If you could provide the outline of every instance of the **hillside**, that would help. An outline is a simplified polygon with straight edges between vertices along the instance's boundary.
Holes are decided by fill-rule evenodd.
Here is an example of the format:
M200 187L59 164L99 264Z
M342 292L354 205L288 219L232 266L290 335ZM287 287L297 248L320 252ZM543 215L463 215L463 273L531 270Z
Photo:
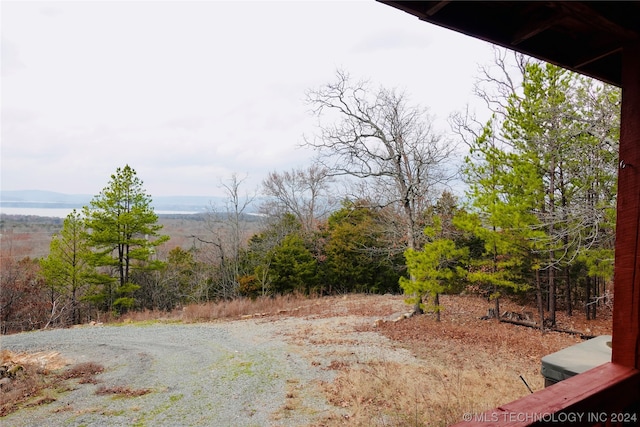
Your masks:
M47 257L52 235L60 231L62 227L64 219L56 217L46 217L26 215L14 215L0 214L0 238L2 250L9 253L13 258L18 259L27 257L36 258ZM162 233L169 235L171 239L164 247L166 251L178 246L187 249L197 243L192 236L200 237L207 241L211 233L206 214L160 214L158 222L164 226ZM260 217L247 215L243 227L250 233L258 231Z
M182 425L357 426L421 425L442 426L461 420L464 414L477 413L529 394L523 380L535 391L543 388L540 359L545 355L582 341L574 335L555 332L542 333L530 328L480 318L489 307L485 299L467 296L443 296L442 323L427 315L393 322L408 309L401 296L350 295L317 299L290 299L235 302L194 306L153 319L153 313L134 313L120 320L120 326L86 325L71 329L10 335L3 338L4 359L26 364L43 363L56 378L69 378L66 389L59 384L57 393L42 391L11 407L3 406L3 414L27 407L5 417L4 421L16 426L55 424ZM559 314L559 326L599 335L611 333L609 316L588 322L579 314L569 319ZM520 312L527 309L509 301L502 302L506 311ZM216 313L221 316L207 322L198 316Z

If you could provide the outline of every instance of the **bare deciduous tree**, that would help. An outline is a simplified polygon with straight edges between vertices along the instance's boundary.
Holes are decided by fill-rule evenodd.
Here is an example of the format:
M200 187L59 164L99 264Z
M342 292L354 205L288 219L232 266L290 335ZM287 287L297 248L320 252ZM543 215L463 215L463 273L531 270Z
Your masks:
M389 221L390 235L402 236L390 245L395 251L408 249L420 250L424 239L421 214L435 199L442 189L456 174L448 163L455 151L455 146L441 137L432 127L432 119L423 107L410 105L405 93L382 87L375 89L366 81L353 82L347 73L338 70L336 81L307 92L307 102L319 119L319 132L314 138L306 140L306 145L319 151L318 161L333 175L361 179L369 190L373 189L378 204L397 214ZM416 299L414 312L422 313L420 301Z
M424 108L410 105L404 93L384 88L374 88L366 81L353 82L347 73L338 70L337 80L307 93L307 101L319 121L319 132L315 137L306 139L305 145L319 151L318 161L333 176L343 176L362 179L370 189L375 189L377 202L382 205L394 206L399 214L398 226L402 228L404 242L399 242L403 248L419 249L422 232L418 217L440 192L441 188L449 182L455 174L447 163L454 153L454 145L443 139L432 127L432 119Z
M220 184L227 198L224 212L219 212L216 207L211 207L207 220L207 228L211 236L206 239L195 237L202 243L208 244L209 250L206 255L210 256L209 263L216 266L215 272L213 295L218 298L231 299L237 296L239 287L238 278L242 275L240 261L241 252L251 232L247 228L247 222L243 220L249 206L255 197L249 194L241 195L240 190L241 186L244 181L233 174L231 178Z
M325 219L335 207L335 199L331 193L331 184L333 180L327 168L317 165L312 165L306 169L295 169L281 173L271 172L263 181L263 192L271 198L263 204L261 209L267 214L280 216L285 213L292 213L302 225L305 232L315 231L318 219Z

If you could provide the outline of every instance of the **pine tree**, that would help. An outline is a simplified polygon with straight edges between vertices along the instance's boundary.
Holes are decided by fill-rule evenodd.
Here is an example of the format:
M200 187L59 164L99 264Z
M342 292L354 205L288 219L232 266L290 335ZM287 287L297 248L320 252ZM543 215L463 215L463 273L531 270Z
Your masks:
M400 285L406 294L413 296L408 299L408 303L421 304L421 309L426 309L422 303L424 297L429 296L433 298L433 305L429 308L436 312L437 321L440 321L440 312L442 308L439 301L439 296L453 288L465 275L465 270L461 264L468 255L468 248L457 248L453 240L436 236L441 230L440 221L436 218L434 227L428 227L424 232L431 241L423 246L422 250L406 249L405 256L408 272L411 278L400 277Z
M91 252L85 237L85 225L82 216L75 209L65 218L61 232L53 236L50 245L49 255L41 261L42 274L51 291L51 318L60 317L65 308L65 300L69 300L72 324L80 323L80 316L79 303L90 284L95 273L89 262Z
M163 226L158 224L158 217L151 206L151 197L143 190L143 182L138 178L134 169L127 165L123 168L118 168L108 184L84 209L87 231L87 239L94 253L92 259L93 265L104 268L103 292L96 295L97 300L103 300L108 310L115 309L119 311L133 307L135 300L132 294L140 287L130 281L130 274L134 269L149 270L160 268L162 263L154 259L155 247L167 241L169 237L158 234Z
M484 233L513 234L511 241L522 246L522 251L514 253L513 248L505 249L507 254L519 253L525 258L530 277L521 277L525 283L537 285L540 317L548 310L547 324L554 324L556 305L565 307L569 315L576 301L590 302L594 284L584 278L588 271L595 272L587 266L591 259L603 266L612 260L607 251L612 249L615 209L616 164L620 107L619 90L554 66L516 55L517 68L521 73L521 83L517 81L503 57L496 58L495 68L484 69L475 91L488 103L495 115L490 123L483 127L470 116L457 115L452 119L457 131L471 149L464 172L466 180L470 185L469 198L471 212L477 214ZM486 255L501 253L497 245L492 252L488 247ZM599 269L605 277L607 268Z
M464 175L469 185L467 196L470 201L470 213L460 212L454 220L454 224L460 228L472 233L484 242L484 252L483 257L473 262L467 280L482 287L487 286L491 289L490 299L494 301L495 306L493 312L498 317L500 313L500 298L502 289L523 290L528 287L526 266L531 264L534 249L533 240L545 235L536 229L538 222L533 212L538 195L541 191L539 184L539 178L535 164L511 152L496 139L493 128L493 120L485 126L484 132L471 144L469 155L465 158Z

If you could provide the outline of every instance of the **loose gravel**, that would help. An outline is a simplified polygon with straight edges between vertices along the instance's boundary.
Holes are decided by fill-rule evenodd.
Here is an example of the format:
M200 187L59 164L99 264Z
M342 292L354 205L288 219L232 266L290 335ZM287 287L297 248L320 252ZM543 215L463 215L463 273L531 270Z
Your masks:
M255 319L203 324L158 323L117 326L86 326L77 328L42 331L3 336L0 342L1 348L16 352L56 351L71 364L92 362L104 365L105 371L97 376L98 384L76 384L74 390L57 395L53 403L22 409L1 419L2 426L297 426L313 425L326 416L340 414L341 409L328 404L320 383L332 381L336 374L334 367L380 360L396 360L405 363L415 363L415 358L405 350L396 347L386 338L374 332L356 332L358 324L374 322L373 318L341 316L325 318L299 318ZM134 397L95 394L99 387L128 387L132 389L149 389L150 393Z

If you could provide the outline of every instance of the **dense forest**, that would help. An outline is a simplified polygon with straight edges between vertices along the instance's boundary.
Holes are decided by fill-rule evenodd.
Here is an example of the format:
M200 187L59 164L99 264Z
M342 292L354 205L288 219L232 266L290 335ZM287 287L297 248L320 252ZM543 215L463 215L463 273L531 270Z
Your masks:
M116 316L131 310L173 310L185 305L223 299L267 297L290 293L325 295L354 292L377 293L405 293L415 312L441 311L440 294L468 292L486 297L490 314L500 315L500 298L514 296L536 308L541 325L554 327L556 310L582 310L593 318L599 305L610 302L615 228L616 171L620 98L619 90L550 65L496 51L495 64L482 70L475 89L493 113L489 120L476 120L470 113L452 115L450 133L436 133L427 109L411 104L407 95L395 89L379 88L338 71L335 81L307 92L307 103L319 120L316 134L305 137L305 145L318 151L315 163L305 168L272 172L263 180L261 215L247 215L247 208L257 195L243 192L243 179L234 174L223 184L227 208L198 216L197 232L168 237L135 170L128 165L115 172L106 186L86 207L67 216L50 240L48 252L38 257L20 257L3 234L0 307L1 333L84 323L106 313ZM466 193L455 196L451 183L463 179ZM461 168L455 161L465 158Z

